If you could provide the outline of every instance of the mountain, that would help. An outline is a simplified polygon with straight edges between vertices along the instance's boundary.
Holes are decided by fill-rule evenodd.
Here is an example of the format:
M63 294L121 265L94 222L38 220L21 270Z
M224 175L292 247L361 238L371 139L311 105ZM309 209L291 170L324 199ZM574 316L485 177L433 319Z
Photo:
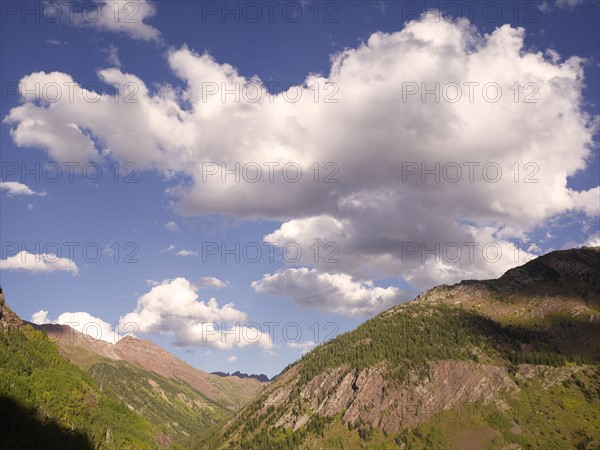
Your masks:
M92 378L60 355L58 347L43 333L23 323L8 307L0 290L0 448L25 450L32 449L82 450L96 448L145 449L162 448L169 443L169 438L162 431L114 397L104 392Z
M22 320L14 313L6 303L4 297L3 292L0 286L0 327L5 331L11 328L22 328L23 324Z
M194 368L149 340L145 339L139 339L128 336L120 340L114 345L104 341L93 339L80 333L66 325L46 324L39 325L31 324L36 329L44 330L59 346L66 357L72 362L87 371L91 365L105 359L128 362L166 378L183 381L208 398L230 409L238 408L249 401L263 388L263 384L255 379L230 378L224 379L219 376Z
M126 337L114 344L90 338L65 325L49 324L38 325L30 324L35 328L43 331L57 344L62 355L83 370L97 382L104 392L108 392L157 427L174 442L184 444L194 441L201 441L220 425L260 392L264 385L256 379L244 379L236 377L222 378L192 367L149 340Z
M210 448L242 449L351 448L404 449L557 448L599 449L600 443L600 247L552 252L507 272L497 280L466 281L450 286L442 285L421 294L414 301L394 307L366 322L353 331L322 344L288 367L252 402L227 423L211 443Z
M241 373L239 370L231 374L223 372L218 371L216 372L211 372L211 374L216 375L220 377L236 377L244 379L248 378L251 379L255 379L261 382L269 382L270 380L268 376L264 374L253 374L249 375L246 373Z

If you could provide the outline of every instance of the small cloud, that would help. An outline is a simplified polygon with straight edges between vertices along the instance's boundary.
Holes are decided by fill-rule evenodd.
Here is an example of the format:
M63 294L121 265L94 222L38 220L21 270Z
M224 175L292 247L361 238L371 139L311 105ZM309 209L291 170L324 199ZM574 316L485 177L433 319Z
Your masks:
M265 352L269 352L273 347L273 343L268 333L264 333L258 328L239 324L247 320L246 314L235 308L233 303L220 305L214 297L205 301L199 300L196 287L184 278L180 277L172 280L166 280L138 298L137 306L133 311L120 318L120 325L123 330L127 324L136 324L138 333L154 333L173 336L175 346L197 346L230 350L236 347L242 348L255 344Z
M119 49L118 47L112 44L110 44L108 48L104 48L100 51L107 53L107 61L113 66L121 68L122 64L120 60L118 55Z
M177 231L179 230L179 226L174 222L172 221L167 223L163 226L169 231Z
M22 251L12 256L0 261L0 269L5 270L9 270L24 271L34 273L46 273L58 271L64 271L69 272L74 276L78 274L78 268L74 261L51 254L44 253L42 254L33 254L26 251Z
M55 324L66 325L94 340L100 340L114 344L122 338L118 333L109 323L86 312L66 312L61 314L56 321L48 319L48 311L44 310L39 310L31 316L31 322L39 325L51 323Z
M227 357L227 362L231 363L235 363L238 359L238 357L234 355Z
M177 254L175 255L184 257L191 256L196 257L198 256L198 252L197 251L193 251L184 249L177 252Z
M593 247L600 246L600 233L596 233L588 238L588 239L584 244L584 246Z
M24 184L19 182L9 181L0 181L0 190L6 190L9 197L18 196L45 196L48 194L45 191L39 192L34 191Z
M146 41L154 41L161 42L160 33L157 29L146 23L146 20L156 15L156 8L153 2L146 0L137 0L133 2L118 0L107 2L100 0L94 0L97 11L88 17L82 13L78 13L74 14L74 23L79 26L86 27L91 27L99 30L126 34L131 38ZM135 8L130 7L135 2ZM115 20L118 16L119 20Z
M387 4L380 0L374 5L377 10L382 16L386 16L387 8Z
M167 253L171 252L175 250L175 246L171 244L170 246L165 249L160 250L160 253Z
M29 203L26 207L27 211L28 210L34 209L32 208L36 205L33 203Z
M48 318L48 311L46 310L40 310L32 315L31 320L31 322L40 325L48 323L50 323L50 321Z
M538 7L539 11L544 13L548 13L556 9L572 9L582 4L583 4L583 0L555 0L553 4L549 1L545 1L541 3Z
M311 341L305 341L303 342L289 342L287 343L287 347L295 350L300 350L302 354L306 353L317 345L315 342Z
M66 41L62 41L55 39L50 39L45 41L46 44L58 46L64 45L68 45L68 42Z
M223 281L216 277L202 277L200 281L199 287L207 289L220 289L225 288L231 286L227 281Z
M560 8L573 8L579 5L583 4L583 0L556 0L555 5Z
M385 288L375 286L372 281L356 281L350 275L343 273L329 273L303 267L282 269L273 274L264 274L262 279L251 283L252 288L258 293L276 295L289 298L301 306L337 313L348 316L371 315L385 310L392 306L407 300L407 293L396 287L390 286Z
M161 283L157 281L152 279L146 279L145 281L146 285L152 287L156 286L160 284Z

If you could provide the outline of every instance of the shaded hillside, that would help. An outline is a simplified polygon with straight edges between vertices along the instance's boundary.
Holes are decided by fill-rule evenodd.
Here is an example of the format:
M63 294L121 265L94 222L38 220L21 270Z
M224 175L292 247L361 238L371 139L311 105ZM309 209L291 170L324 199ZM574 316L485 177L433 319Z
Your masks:
M80 432L68 429L49 417L41 417L36 409L25 407L10 397L0 396L0 448L26 450L37 450L42 448L50 450L90 450L94 448L88 436Z
M253 402L224 427L220 436L213 441L214 447L235 449L266 448L568 448L598 448L600 444L600 248L585 248L551 253L510 271L498 280L467 281L451 286L439 286L419 296L415 301L395 307L368 321L356 329L318 347L289 367Z

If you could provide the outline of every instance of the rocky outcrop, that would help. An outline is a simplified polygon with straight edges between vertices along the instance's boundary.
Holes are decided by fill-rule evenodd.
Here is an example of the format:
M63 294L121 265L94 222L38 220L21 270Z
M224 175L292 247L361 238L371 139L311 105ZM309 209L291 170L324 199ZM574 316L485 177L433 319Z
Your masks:
M410 383L398 385L386 380L386 369L382 367L366 369L359 372L343 367L319 374L302 388L299 395L308 408L300 415L295 414L293 405L288 401L295 383L295 371L285 375L286 380L266 398L265 405L281 406L290 405L287 410L275 424L296 430L306 423L312 414L316 414L332 417L341 413L343 421L353 425L368 424L389 433L397 433L402 427L413 427L442 411L459 408L464 403L482 402L484 405L495 401L499 393L519 389L516 383L511 379L505 366L495 366L451 360L431 362L426 378L415 384Z
M11 327L22 327L23 323L19 317L11 310L5 302L4 295L0 287L0 327L4 330Z

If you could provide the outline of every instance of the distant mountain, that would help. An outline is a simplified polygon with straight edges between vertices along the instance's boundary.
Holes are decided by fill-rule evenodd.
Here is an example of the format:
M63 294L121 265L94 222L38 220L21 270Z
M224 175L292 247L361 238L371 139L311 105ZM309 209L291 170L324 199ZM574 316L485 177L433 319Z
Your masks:
M270 381L269 377L264 374L253 374L249 375L246 373L242 373L239 371L232 373L233 374L217 371L215 372L211 372L211 374L216 375L220 377L236 377L244 379L246 378L255 379L261 382L265 383Z
M35 328L44 331L58 346L60 352L66 359L80 367L96 381L103 391L108 392L156 426L175 443L187 446L200 442L222 423L233 415L261 391L263 384L255 379L234 377L224 378L204 372L189 365L149 340L126 337L115 344L93 339L80 333L65 325L49 324L29 324Z
M65 325L47 324L40 325L30 324L35 328L46 331L51 338L57 343L65 355L73 362L86 370L92 365L98 362L98 357L129 362L164 377L183 381L211 400L215 401L232 410L240 407L247 402L263 388L262 384L257 379L236 377L223 379L222 377L205 372L189 365L151 341L146 339L139 339L128 336L113 344L103 341L91 339Z
M329 448L476 449L561 448L600 449L600 268L600 247L579 249L552 252L509 271L497 280L465 281L452 286L442 285L421 294L414 301L391 308L350 332L322 344L288 367L251 403L225 425L221 432L211 443L210 448L301 448L306 449Z

